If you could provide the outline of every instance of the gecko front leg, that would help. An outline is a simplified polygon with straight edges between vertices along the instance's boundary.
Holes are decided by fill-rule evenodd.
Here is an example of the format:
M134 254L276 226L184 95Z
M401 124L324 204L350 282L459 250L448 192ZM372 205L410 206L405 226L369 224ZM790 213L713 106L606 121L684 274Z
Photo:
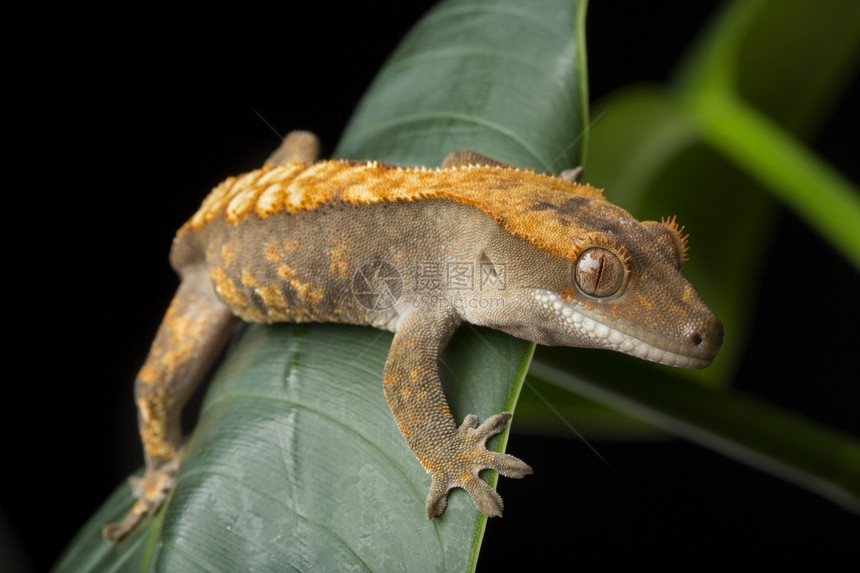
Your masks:
M183 270L181 283L160 326L147 358L136 379L135 390L139 429L144 448L146 469L143 478L131 478L133 493L137 500L123 521L105 526L102 535L111 542L121 539L145 517L154 513L174 487L181 458L182 438L180 419L181 410L226 342L236 319L228 307L219 299L211 285L206 269L201 264Z
M513 456L487 450L485 446L486 440L504 429L511 415L507 412L491 416L481 425L476 415L469 414L458 428L452 415L439 380L437 358L461 320L455 314L443 317L415 312L404 319L395 334L383 374L384 394L401 432L410 448L432 479L426 505L427 518L431 519L445 511L448 493L452 488L461 487L469 493L479 511L488 516L501 516L503 502L498 493L478 476L483 469L492 469L507 477L521 478L533 472L531 467Z

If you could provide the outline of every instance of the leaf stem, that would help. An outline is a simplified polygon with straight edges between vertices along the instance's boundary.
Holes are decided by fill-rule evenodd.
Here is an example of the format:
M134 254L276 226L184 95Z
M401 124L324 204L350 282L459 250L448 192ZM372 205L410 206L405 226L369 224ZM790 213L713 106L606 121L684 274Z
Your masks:
M600 372L592 372L586 367L574 376L535 359L531 364L530 375L636 416L672 433L736 459L812 491L856 513L860 513L860 446L855 439L834 430L822 427L736 392L719 391L679 379L661 369L643 369L644 375L633 379L619 371L617 376L607 375L606 368L614 367L603 362Z
M699 93L691 99L692 114L700 127L703 138L714 147L742 167L814 228L860 270L860 192L845 179L795 140L792 136L734 95L722 90L708 90Z

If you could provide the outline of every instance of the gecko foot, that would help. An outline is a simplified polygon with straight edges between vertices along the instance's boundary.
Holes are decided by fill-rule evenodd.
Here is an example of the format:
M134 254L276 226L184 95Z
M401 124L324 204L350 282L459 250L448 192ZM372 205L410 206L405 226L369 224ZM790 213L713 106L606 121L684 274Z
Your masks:
M485 446L486 440L502 431L511 417L511 413L503 412L489 418L479 425L479 418L471 414L466 417L446 449L447 460L429 472L432 478L432 485L427 499L426 510L428 519L443 514L447 505L447 495L452 488L461 487L469 493L479 511L488 517L501 516L503 507L501 496L478 476L481 470L492 469L507 477L520 478L533 472L531 467L516 457L506 454L488 451Z
M156 512L175 485L179 466L180 456L177 455L174 459L158 468L153 470L148 469L142 478L130 477L129 482L134 496L137 500L129 512L122 521L106 525L102 530L102 535L106 540L114 542L119 541L135 528L135 526L145 518L152 515Z

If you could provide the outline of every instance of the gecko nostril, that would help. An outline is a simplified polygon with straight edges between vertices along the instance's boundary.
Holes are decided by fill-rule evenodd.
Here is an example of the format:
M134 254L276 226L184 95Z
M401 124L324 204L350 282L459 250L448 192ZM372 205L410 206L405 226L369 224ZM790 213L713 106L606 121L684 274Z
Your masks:
M701 335L698 333L694 333L692 336L692 341L695 346L699 346L703 343L703 339Z

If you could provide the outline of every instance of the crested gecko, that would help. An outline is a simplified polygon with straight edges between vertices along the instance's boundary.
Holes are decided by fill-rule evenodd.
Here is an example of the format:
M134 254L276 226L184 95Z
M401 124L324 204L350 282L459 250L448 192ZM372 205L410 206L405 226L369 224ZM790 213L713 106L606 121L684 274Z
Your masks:
M674 220L639 222L592 187L578 182L577 169L553 176L518 169L473 152L452 152L438 169L396 167L375 162L317 161L319 141L309 132L292 132L261 169L221 182L176 235L169 260L182 279L134 385L146 468L142 478L131 480L136 502L123 521L105 526L103 537L116 541L157 510L174 485L182 455L180 411L228 339L235 322L331 322L367 325L395 332L382 377L384 395L404 439L432 479L425 509L429 519L445 511L449 489L460 487L468 491L478 510L489 516L502 515L502 499L478 474L486 468L517 479L533 471L526 463L510 455L486 450L485 440L503 430L512 414L493 414L482 423L471 413L458 425L452 417L438 376L437 357L461 322L487 326L539 344L612 349L652 361L685 368L707 367L719 349L723 334L721 324L679 272L686 253L686 238Z

